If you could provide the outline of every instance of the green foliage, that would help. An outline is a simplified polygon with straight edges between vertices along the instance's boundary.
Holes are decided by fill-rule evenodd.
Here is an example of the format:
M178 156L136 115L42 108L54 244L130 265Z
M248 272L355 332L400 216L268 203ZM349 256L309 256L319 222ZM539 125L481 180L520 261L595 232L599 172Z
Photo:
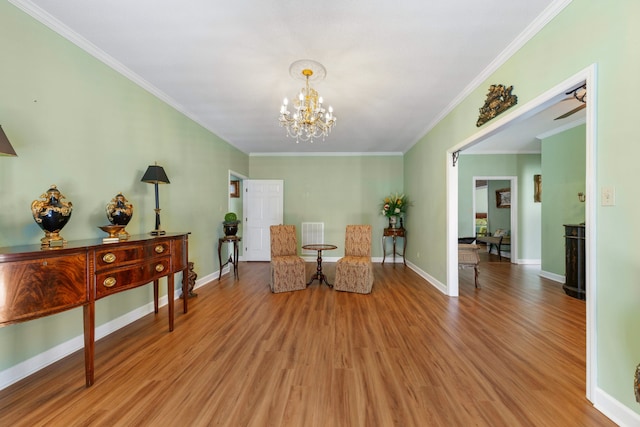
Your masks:
M224 219L224 223L234 223L239 222L237 218L237 217L236 213L232 212L229 212L225 214Z

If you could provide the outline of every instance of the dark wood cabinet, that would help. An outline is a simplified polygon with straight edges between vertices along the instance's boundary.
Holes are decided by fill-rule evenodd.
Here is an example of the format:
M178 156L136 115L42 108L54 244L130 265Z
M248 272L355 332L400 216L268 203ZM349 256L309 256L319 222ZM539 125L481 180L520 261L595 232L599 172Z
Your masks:
M39 245L0 248L0 305L0 326L31 320L77 307L83 306L83 322L84 328L86 385L90 386L94 381L95 301L104 297L153 282L154 290L154 309L158 313L158 286L160 277L167 277L169 331L174 329L174 273L182 272L182 295L188 295L188 233L174 233L161 236L131 236L128 240L104 245L100 239L70 242L63 247L42 249ZM183 298L183 311L187 312L187 298Z
M585 225L564 225L565 229L565 284L562 286L566 294L575 298L585 300L586 296L585 273L586 275L585 260Z

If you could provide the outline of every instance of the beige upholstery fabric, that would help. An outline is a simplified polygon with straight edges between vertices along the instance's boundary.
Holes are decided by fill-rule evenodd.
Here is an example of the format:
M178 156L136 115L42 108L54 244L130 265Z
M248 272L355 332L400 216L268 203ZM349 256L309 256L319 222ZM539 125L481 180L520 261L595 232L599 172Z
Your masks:
M305 266L305 262L301 257L297 255L297 247L296 228L292 225L276 225L270 227L271 255L271 260L270 289L275 293L306 289Z
M474 268L474 275L475 287L479 288L478 278L479 272L478 267L480 260L478 252L480 247L474 244L458 244L458 258L459 268L463 268L470 267Z
M371 292L373 281L373 265L371 261L371 249L372 229L370 225L348 225L346 228L345 243L345 256L339 260L336 265L336 274L334 290L353 292L367 294Z

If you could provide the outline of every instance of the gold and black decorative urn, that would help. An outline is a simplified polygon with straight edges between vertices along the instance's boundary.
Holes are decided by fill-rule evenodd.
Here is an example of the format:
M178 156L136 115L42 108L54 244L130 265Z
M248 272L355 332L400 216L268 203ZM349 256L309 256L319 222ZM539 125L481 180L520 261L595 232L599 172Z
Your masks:
M131 235L124 229L131 219L133 214L133 206L125 197L122 193L118 193L106 206L106 214L110 223L114 225L122 225L123 227L119 234L120 239L126 239Z
M60 192L55 185L51 185L47 192L41 195L39 200L34 200L31 205L31 210L35 221L45 233L45 237L40 240L43 247L56 247L63 246L66 242L59 234L60 230L64 227L71 217L72 209L72 202L66 202L61 200L66 198Z

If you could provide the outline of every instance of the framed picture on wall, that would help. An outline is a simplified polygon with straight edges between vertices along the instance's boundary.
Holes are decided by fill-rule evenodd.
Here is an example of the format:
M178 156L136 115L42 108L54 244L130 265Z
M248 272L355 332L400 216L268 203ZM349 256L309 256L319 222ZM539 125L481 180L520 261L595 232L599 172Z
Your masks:
M240 196L239 181L237 180L231 180L230 183L230 197L235 198L239 198Z
M502 188L504 189L500 189L496 190L496 204L497 208L510 208L511 204L511 195L510 188Z

